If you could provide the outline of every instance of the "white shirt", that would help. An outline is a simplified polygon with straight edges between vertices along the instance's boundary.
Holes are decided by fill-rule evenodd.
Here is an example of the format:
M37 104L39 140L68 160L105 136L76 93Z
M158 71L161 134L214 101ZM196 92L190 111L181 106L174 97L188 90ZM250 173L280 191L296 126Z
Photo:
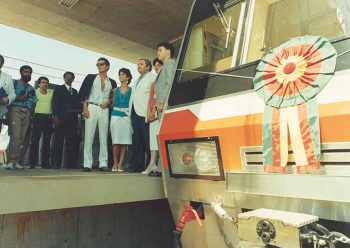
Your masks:
M14 101L16 97L13 80L11 76L1 71L0 72L0 88L2 87L7 92L9 100L9 103L7 104L11 104ZM7 106L0 104L0 117L7 112Z
M104 102L109 101L110 93L112 89L112 85L108 77L105 80L105 87L103 91L101 91L101 77L98 75L97 75L93 83L88 101L89 102L100 104Z
M151 86L155 81L157 75L152 72L147 72L147 73L140 77L135 83L136 84L132 87L131 100L132 104L129 105L130 109L133 104L136 114L140 116L145 117L147 116L147 108L150 94L150 90Z
M14 101L16 97L13 80L11 76L1 71L0 72L0 88L3 87L7 93L8 95L9 100L9 104L10 104Z
M67 91L70 92L70 87L71 89L73 94L73 88L67 84L65 84Z

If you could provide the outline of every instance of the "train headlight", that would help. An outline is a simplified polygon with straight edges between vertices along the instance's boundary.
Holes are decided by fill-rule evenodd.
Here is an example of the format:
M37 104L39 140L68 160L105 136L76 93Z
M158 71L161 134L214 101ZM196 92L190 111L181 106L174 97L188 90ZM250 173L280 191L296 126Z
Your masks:
M167 156L169 167L170 176L174 177L178 177L198 178L216 180L224 180L224 175L222 166L220 149L218 137L206 137L204 138L199 138L175 140L170 140L166 141Z
M216 155L215 153L214 155L210 149L202 148L197 148L195 152L194 159L194 163L198 170L205 172L205 171L209 171L213 169L215 169L215 167L217 163Z
M181 161L184 167L185 166L193 165L194 155L193 153L186 151L182 154L181 159Z

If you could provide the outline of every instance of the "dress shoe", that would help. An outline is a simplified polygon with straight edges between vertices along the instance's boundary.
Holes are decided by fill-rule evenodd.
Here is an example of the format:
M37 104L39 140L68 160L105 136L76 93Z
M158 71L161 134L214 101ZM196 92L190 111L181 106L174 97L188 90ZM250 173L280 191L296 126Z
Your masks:
M101 171L106 172L110 171L108 167L102 167L98 169Z
M15 164L11 162L7 164L6 169L9 170L21 170L25 168L18 163L15 163Z
M148 176L155 177L161 177L162 175L162 173L157 171L151 171L148 175Z
M84 167L83 170L83 172L91 172L91 169L87 167Z
M146 174L144 175L151 173L149 172L153 171L157 169L157 165L151 165L151 164L145 169L147 170L142 171L141 174Z

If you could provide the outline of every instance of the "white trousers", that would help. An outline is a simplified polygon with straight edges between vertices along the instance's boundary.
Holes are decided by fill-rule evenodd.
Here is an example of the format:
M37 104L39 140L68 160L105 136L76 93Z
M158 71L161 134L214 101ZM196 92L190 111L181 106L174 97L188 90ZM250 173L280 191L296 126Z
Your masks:
M108 166L108 155L107 142L109 119L109 114L108 109L103 109L97 105L89 104L88 108L90 115L89 119L85 119L85 127L84 150L84 167L92 168L93 159L92 154L92 146L97 124L98 124L100 149L99 152L99 168L106 167Z

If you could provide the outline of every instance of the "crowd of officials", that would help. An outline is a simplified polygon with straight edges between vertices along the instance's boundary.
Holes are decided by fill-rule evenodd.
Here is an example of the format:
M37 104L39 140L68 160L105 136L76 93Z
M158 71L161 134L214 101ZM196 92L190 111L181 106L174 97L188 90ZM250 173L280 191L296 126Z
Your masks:
M161 118L171 86L176 67L174 56L174 47L168 42L160 42L157 47L157 56L153 61L153 66L156 73L152 72L152 62L147 59L139 59L137 69L140 74L132 87L129 86L133 77L128 68L121 68L118 73L120 83L118 88L116 81L107 76L111 63L105 58L98 58L96 65L98 74L87 74L78 92L71 86L75 78L74 73L68 71L63 74L64 84L55 87L53 91L48 89L49 79L43 76L37 79L38 89L29 84L33 70L29 65L23 65L20 69L21 79L15 80L1 70L4 64L4 57L0 55L0 129L3 122L6 122L10 139L7 151L7 160L6 169L13 170L20 170L24 168L21 163L25 151L30 143L29 158L30 169L34 169L38 163L38 157L41 153L41 167L47 169L51 168L56 169L61 168L63 151L65 148L65 168L78 168L79 145L83 140L83 172L91 172L93 163L93 145L96 129L98 129L99 148L98 167L100 171L111 171L119 173L127 170L131 172L139 172L153 176L161 176L161 169L158 162L158 153L157 136L159 132ZM127 150L132 150L128 164L128 168L124 168ZM81 131L80 119L84 122L84 136ZM108 157L109 149L113 155L110 164ZM39 152L39 140L42 139L41 152Z

